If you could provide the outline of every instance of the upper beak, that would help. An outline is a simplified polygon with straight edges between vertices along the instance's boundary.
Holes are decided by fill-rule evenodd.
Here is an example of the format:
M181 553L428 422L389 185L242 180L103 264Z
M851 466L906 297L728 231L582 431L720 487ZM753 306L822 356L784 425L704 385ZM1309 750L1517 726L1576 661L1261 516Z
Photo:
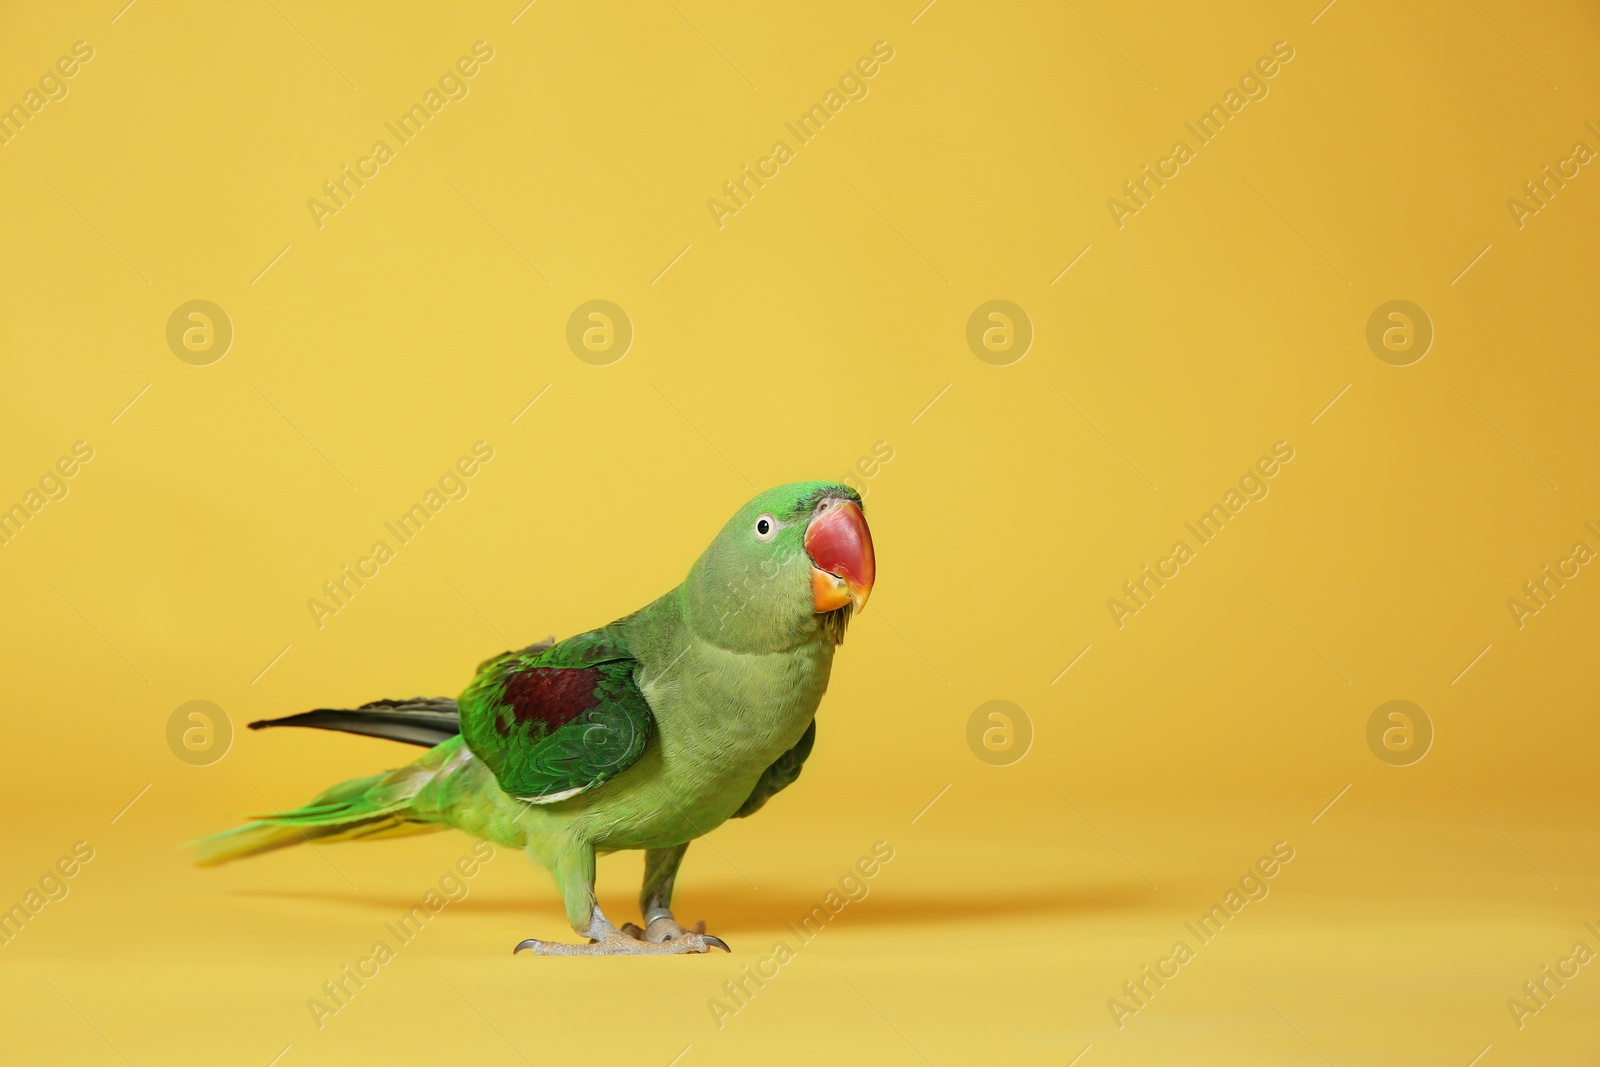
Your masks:
M825 503L812 519L805 535L804 544L813 564L811 579L815 612L824 613L852 603L856 611L863 610L875 581L875 557L870 533L859 506L850 500L836 499Z

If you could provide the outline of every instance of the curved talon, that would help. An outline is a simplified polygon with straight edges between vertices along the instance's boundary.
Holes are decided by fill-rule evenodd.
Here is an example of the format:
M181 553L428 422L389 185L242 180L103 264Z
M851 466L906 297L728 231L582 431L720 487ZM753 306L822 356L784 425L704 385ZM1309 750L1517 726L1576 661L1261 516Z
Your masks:
M539 940L530 938L520 942L514 947L513 952L514 955L519 953L525 949L532 949L536 951L541 944Z
M713 945L731 954L731 949L725 941L717 936L701 933L699 935L704 942L708 945ZM703 928L703 923L696 923L697 927Z

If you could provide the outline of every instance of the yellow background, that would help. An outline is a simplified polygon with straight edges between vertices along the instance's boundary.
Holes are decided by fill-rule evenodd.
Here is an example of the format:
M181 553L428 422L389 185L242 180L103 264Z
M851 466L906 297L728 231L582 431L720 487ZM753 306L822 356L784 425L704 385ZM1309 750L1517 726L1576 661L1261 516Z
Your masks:
M1503 3L1192 5L804 4L777 11L701 1L450 5L451 12L273 2L184 6L11 4L0 15L0 103L18 100L79 39L96 55L0 154L5 253L0 258L0 502L9 507L79 439L96 455L0 554L7 745L0 903L9 908L78 840L96 855L0 954L5 1059L29 1063L733 1063L1348 1064L1557 1064L1594 1054L1600 974L1588 966L1519 1031L1505 1003L1600 922L1594 771L1600 578L1588 567L1519 630L1505 602L1597 525L1593 268L1600 179L1588 166L1519 230L1506 202L1600 123L1592 7ZM882 440L894 453L866 484L881 581L842 651L806 775L765 810L690 849L677 903L733 943L733 957L574 961L509 955L520 937L567 935L548 877L506 851L320 1031L305 1006L470 848L460 835L293 851L217 870L192 869L179 843L413 753L359 737L243 731L250 719L389 696L459 692L478 660L507 646L602 624L668 589L752 487L843 475ZM1105 604L1280 439L1296 450L1270 488L1120 630ZM321 630L305 604L479 439L496 458ZM1279 840L1296 850L1271 887L1119 1030L1106 1005ZM305 205L480 39L495 49L469 88L319 230ZM1281 40L1295 58L1120 231L1105 204ZM880 839L896 854L855 902L719 1029L709 1004ZM190 767L167 749L167 718L193 698L217 702L241 734L219 763ZM1367 717L1390 698L1420 704L1437 734L1421 763L1389 767L1366 746ZM567 316L591 298L625 307L636 337L620 363L591 367L566 348ZM1393 298L1423 306L1436 336L1420 363L1390 367L1366 347L1367 316ZM1019 363L991 367L966 347L967 316L991 298L1024 307L1036 337ZM220 363L188 366L166 346L167 317L194 298L224 307L236 336ZM968 717L995 698L1024 708L1035 738L1020 763L990 767L968 750ZM784 131L881 39L895 55L810 145ZM796 157L719 230L705 202L782 138ZM640 860L602 861L601 900L619 921L633 910Z

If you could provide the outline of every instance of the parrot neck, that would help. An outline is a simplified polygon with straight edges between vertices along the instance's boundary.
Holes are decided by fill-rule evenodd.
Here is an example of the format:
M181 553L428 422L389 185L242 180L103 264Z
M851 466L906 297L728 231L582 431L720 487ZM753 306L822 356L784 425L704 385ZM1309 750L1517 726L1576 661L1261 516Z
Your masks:
M837 646L842 640L848 617L844 610L817 615L808 610L787 610L777 607L792 601L777 585L782 579L752 587L715 582L698 564L686 581L656 604L676 613L683 626L698 640L725 651L750 654L783 653L814 645ZM804 595L805 607L809 609L809 591Z

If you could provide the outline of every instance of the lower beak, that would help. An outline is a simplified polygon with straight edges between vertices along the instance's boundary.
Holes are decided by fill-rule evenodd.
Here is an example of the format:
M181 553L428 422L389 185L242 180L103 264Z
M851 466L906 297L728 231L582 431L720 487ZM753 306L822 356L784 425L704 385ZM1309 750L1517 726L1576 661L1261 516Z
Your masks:
M825 613L852 603L856 611L863 610L872 590L875 578L875 557L870 533L859 506L850 500L836 500L827 504L811 520L805 536L805 546L813 564L811 580L815 613Z

